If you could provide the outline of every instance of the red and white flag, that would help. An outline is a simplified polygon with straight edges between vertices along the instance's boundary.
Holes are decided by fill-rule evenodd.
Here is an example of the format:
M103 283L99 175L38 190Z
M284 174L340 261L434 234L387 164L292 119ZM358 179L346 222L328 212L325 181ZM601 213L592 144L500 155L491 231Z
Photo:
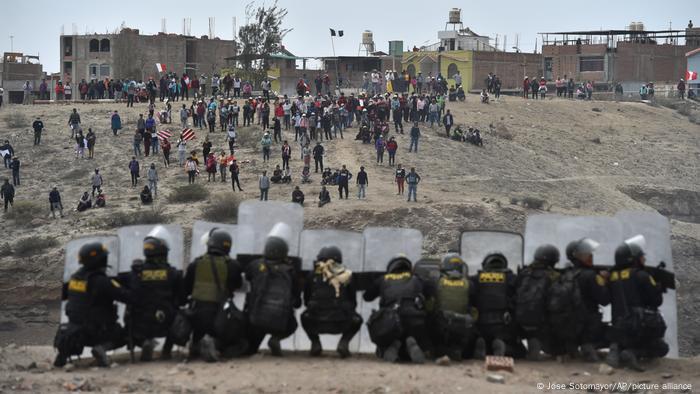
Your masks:
M158 139L162 141L165 140L169 140L172 136L172 132L169 130L161 130L156 133L158 137Z
M194 131L191 129L187 128L182 131L181 136L182 140L187 141L191 140L196 138Z
M686 74L686 81L696 80L698 77L698 72L692 71L687 71Z
M166 65L161 63L156 63L156 67L158 71L158 72L162 73L166 71Z
M234 156L232 155L230 155L227 157L226 164L229 166L236 160Z
M191 87L191 82L189 77L187 75L184 79L185 82L188 88Z

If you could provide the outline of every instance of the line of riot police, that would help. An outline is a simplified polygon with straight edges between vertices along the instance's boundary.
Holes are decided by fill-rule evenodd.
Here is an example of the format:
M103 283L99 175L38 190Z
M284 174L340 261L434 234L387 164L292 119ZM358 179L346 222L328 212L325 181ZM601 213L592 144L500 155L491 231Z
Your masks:
M184 275L168 264L169 239L159 225L143 240L144 261L135 261L131 271L112 279L106 275L108 250L100 243L88 243L79 250L80 268L62 288L68 322L60 325L54 344L58 352L54 365L61 367L89 346L99 366L111 364L106 352L126 345L132 351L141 347L141 361L151 361L159 338L165 339L160 358L170 358L172 347L189 345L189 357L213 361L256 353L267 334L271 355L282 356L280 342L297 331L295 310L306 305L300 321L311 343L310 356L322 355L321 334L341 335L336 349L341 358L350 357L350 342L364 323L357 311L357 292L361 290L367 303L379 298L378 307L368 318L367 327L378 357L388 362L409 361L422 364L426 359L446 356L457 361L466 358L482 359L489 355L541 360L549 356L579 357L587 361L598 361L600 349L608 348L607 362L616 368L623 365L640 370L639 358L663 357L669 350L663 339L666 326L659 310L665 289L644 267L644 252L639 237L624 242L615 251L615 265L607 271L593 265L593 254L599 244L587 238L571 242L566 249L567 267L556 270L560 252L553 245L541 245L535 252L534 261L515 273L509 269L506 257L498 252L487 255L480 270L472 276L459 254L447 253L437 265L416 265L400 254L389 261L385 272L352 273L344 266L341 250L336 246L322 247L310 272L302 272L298 259L290 258L286 224L278 223L265 241L264 254L242 264L228 256L233 240L226 231L215 228L205 235L207 252L190 263ZM233 294L244 285L244 278L250 286L242 310L237 309ZM115 301L126 304L123 329L119 324ZM601 307L612 304L612 321L604 324Z

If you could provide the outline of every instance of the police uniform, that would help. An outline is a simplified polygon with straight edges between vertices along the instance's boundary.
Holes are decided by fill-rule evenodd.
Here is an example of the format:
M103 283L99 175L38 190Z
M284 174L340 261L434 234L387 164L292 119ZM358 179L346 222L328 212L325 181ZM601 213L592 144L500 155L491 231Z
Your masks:
M83 246L79 252L79 261L83 266L71 276L70 280L63 285L62 300L67 301L65 311L70 323L60 325L54 344L58 351L54 365L60 367L66 364L68 357L75 355L80 355L84 346L92 347L92 353L100 366L108 366L109 362L105 352L125 345L124 331L118 322L117 308L115 301L127 303L131 300L129 293L115 280L108 277L105 272L107 261L107 251L103 244L97 243L92 243Z
M430 344L425 321L424 300L432 295L425 287L420 278L412 274L412 263L406 257L398 257L391 260L387 269L387 273L376 279L363 295L365 301L370 302L379 297L379 310L375 316L380 316L391 311L397 311L400 328L400 334L379 343L375 342L377 346L377 355L383 357L385 361L394 362L400 358L409 359L416 363L422 363L426 359L422 349L428 349ZM373 316L368 323L371 337L373 329Z
M342 256L339 249L334 247L322 248L314 265L314 271L309 273L305 282L303 299L307 309L301 314L301 324L312 343L311 356L318 356L322 351L319 334L342 334L337 351L343 358L350 356L348 344L360 329L363 321L361 316L356 312L357 303L356 294L357 288L351 276L349 281L339 286L338 290L330 283L324 279L324 275L319 263L331 260L336 263L342 263Z

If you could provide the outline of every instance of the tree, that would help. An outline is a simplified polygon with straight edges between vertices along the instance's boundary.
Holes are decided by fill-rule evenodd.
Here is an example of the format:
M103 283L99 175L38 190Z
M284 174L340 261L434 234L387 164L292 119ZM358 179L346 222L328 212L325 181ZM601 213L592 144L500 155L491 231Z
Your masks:
M280 51L282 40L285 35L291 31L291 29L282 29L282 20L288 13L286 9L279 7L276 0L270 7L258 6L253 2L249 3L246 7L246 14L248 21L252 21L252 23L248 23L240 28L238 35L241 51L238 56L238 60L243 70L248 71L255 69L259 70L264 73L269 69L269 55Z

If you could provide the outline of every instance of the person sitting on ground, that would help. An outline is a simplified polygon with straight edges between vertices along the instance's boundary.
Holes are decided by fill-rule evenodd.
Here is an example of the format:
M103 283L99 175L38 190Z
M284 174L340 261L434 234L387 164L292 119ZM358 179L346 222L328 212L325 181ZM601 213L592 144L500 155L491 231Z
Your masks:
M79 201L78 205L76 209L78 212L82 212L92 207L92 199L89 193L86 191L79 200Z
M284 183L291 183L292 179L291 174L289 168L285 168L282 172L282 177L281 182Z
M140 197L142 204L147 205L152 204L153 200L152 194L148 186L144 186L143 190L140 193Z
M305 197L303 192L300 190L299 186L295 186L295 188L292 193L292 202L294 203L298 203L303 206Z
M482 91L480 95L481 103L489 104L489 95L486 90L487 89L482 89Z
M452 140L459 141L463 141L464 139L464 134L460 126L458 126L454 129L453 129L450 137Z
M330 185L334 184L334 180L335 178L330 168L327 168L323 171L322 176L322 185Z
M103 192L101 188L97 188L97 195L95 201L95 208L104 208L106 205L106 197Z
M310 168L309 166L305 166L302 171L301 176L302 183L311 183L310 172Z
M319 194L319 201L318 206L321 207L331 202L331 198L329 193L325 186L322 186L322 188Z
M282 174L282 170L281 170L279 165L277 165L273 171L273 174L271 178L270 179L272 183L278 183L282 182L283 175Z

